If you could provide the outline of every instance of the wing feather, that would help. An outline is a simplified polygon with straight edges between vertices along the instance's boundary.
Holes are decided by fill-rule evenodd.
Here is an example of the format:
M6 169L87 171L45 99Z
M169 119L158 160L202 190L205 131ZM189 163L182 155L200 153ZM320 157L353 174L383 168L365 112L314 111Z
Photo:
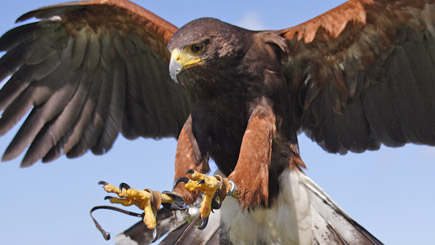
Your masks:
M0 119L0 135L4 134L16 124L30 111L29 115L4 154L2 160L9 160L18 156L28 148L21 166L29 166L40 159L45 162L53 160L63 154L69 157L78 157L91 149L94 154L103 154L111 148L119 132L128 138L147 137L177 137L180 130L190 111L190 104L180 86L171 81L168 72L169 53L166 46L170 38L177 28L154 14L126 0L101 0L60 4L41 8L27 13L20 17L18 22L34 17L42 20L32 23L26 24L9 31L0 38L0 49L6 52L0 60L0 79L11 77L0 91L0 108L3 112Z
M63 147L63 149L68 158L73 158L78 157L82 155L87 151L87 147L83 146L83 139L88 136L84 132L87 126L91 123L92 115L95 105L95 100L98 100L99 92L101 89L101 80L96 79L96 73L91 76L86 76L84 83L92 85L91 86L88 91L86 99L79 116L73 128L68 136L65 144ZM82 145L82 147L79 146Z
M58 54L53 54L44 61L36 65L23 65L11 78L3 87L0 91L0 110L5 110L7 106L11 104L25 89L29 87L31 81L38 81L47 76L55 70L60 64L60 60Z
M7 130L20 120L23 115L32 107L34 108L4 153L2 160L9 160L18 156L34 139L38 133L44 126L44 124L53 119L63 108L71 97L75 89L75 84L67 79L68 75L69 63L61 63L54 71L45 77L29 86L19 95L5 111L0 119L0 129ZM72 45L68 45L61 56L66 56Z
M118 134L118 132L122 125L122 120L124 111L125 99L125 92L124 73L120 68L116 68L109 72L109 79L110 77L113 83L113 87L111 90L111 94L109 106L107 116L104 123L105 127L103 132L98 140L97 144L100 149L92 149L100 154L101 154L110 149ZM116 60L115 56L119 58L113 49L110 49L110 39L106 38L103 42L103 49L107 51L103 53L108 56L103 58L103 61L110 61L106 63L108 64L103 63L103 66L108 73L111 67L117 67L111 64L110 60Z
M280 34L288 40L290 59L285 65L287 77L295 96L299 97L301 112L300 117L301 129L310 137L328 151L343 154L349 151L359 152L378 149L382 143L389 146L401 146L408 142L420 144L435 145L435 81L435 61L434 57L435 47L435 2L430 0L406 1L350 0L342 5L300 25L283 30Z
M34 127L39 126L40 128L35 128L28 130L34 132L38 132L37 136L33 139L27 137L28 141L24 141L25 137L17 137L18 140L22 141L21 145L26 146L30 144L30 146L25 155L22 162L22 166L29 166L34 162L44 157L53 146L58 142L62 135L67 132L71 123L61 116L64 111L68 111L70 114L74 114L67 110L66 110L70 100L72 99L77 89L78 83L71 83L66 86L64 86L59 90L42 106L38 108L40 110L33 110L32 113L35 111L42 116L35 116L35 120L27 121L31 118L30 115L23 125L24 128L27 122ZM20 151L21 154L22 147ZM7 155L7 150L5 156Z
M78 86L73 96L65 107L65 109L59 114L58 118L50 123L50 127L46 127L46 132L51 132L44 134L45 138L40 137L42 142L48 141L52 143L50 147L45 149L43 154L40 155L39 158L43 157L43 162L47 162L55 159L61 155L63 149L66 153L69 151L67 147L65 147L66 139L68 139L71 127L73 128L75 121L80 113L86 98L90 83L83 82L83 73L79 72L75 72L76 77L73 79L78 82ZM36 140L30 145L29 152L33 147L38 148L38 144ZM55 137L55 139L51 138L47 138L50 136ZM38 159L32 159L36 161Z
M25 64L25 60L29 55L28 51L31 46L31 41L29 40L25 40L15 46L4 55L0 60L0 78L2 78L2 80L12 73L16 71L16 69L24 64Z

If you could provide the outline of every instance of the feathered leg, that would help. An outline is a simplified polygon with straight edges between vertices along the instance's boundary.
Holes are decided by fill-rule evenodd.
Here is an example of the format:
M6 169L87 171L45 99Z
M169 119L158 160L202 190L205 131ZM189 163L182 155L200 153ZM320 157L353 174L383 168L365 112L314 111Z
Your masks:
M210 171L208 163L209 157L201 154L198 144L194 136L192 129L192 120L190 116L184 125L182 130L179 136L175 160L175 181L186 176L186 171L190 169L194 170L200 173L206 173ZM199 194L198 190L192 191L187 191L185 188L183 183L179 184L176 181L173 192L176 193L184 198L186 204L190 204L194 202Z
M271 106L266 100L262 100L254 109L251 115L247 128L243 137L239 158L235 168L228 178L235 183L240 204L241 204L243 209L248 207L255 206L262 204L268 206L269 190L268 191L269 179L269 167L271 162L272 150L272 141L276 128L275 123L276 119Z

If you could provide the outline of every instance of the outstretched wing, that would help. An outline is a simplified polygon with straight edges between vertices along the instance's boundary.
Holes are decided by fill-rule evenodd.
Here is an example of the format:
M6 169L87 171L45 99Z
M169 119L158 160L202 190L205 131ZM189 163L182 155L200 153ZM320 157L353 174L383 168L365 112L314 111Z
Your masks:
M51 161L64 153L71 158L80 156L90 148L94 154L102 154L110 149L119 132L130 139L140 136L156 138L160 137L177 136L190 111L190 103L180 87L170 80L168 69L169 52L165 46L177 28L154 14L126 0L98 0L55 5L34 10L20 17L18 22L34 17L41 21L23 25L11 30L0 38L0 50L7 52L0 60L0 81L12 75L0 92L0 135L4 134L31 110L25 121L4 154L2 160L11 160L28 148L21 166L29 166L42 158L43 162Z
M386 0L351 0L338 7L300 25L279 31L288 41L290 59L286 67L286 75L290 86L299 101L301 114L301 129L327 151L345 154L348 150L356 152L378 149L381 143L390 146L400 146L408 142L422 144L435 145L435 0L398 1Z

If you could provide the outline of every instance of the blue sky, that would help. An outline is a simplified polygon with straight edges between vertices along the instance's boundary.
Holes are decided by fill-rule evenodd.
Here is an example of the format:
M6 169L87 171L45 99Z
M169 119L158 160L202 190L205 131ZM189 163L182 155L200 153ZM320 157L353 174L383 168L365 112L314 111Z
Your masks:
M0 204L0 244L31 244L37 245L66 244L113 244L113 241L105 242L94 226L88 214L89 209L95 205L108 204L102 199L106 194L97 183L100 179L115 184L126 182L135 188L150 188L158 190L169 190L172 184L174 169L173 165L176 143L175 139L166 139L157 141L141 139L129 142L120 136L111 151L103 156L93 156L90 152L78 159L72 160L63 157L50 164L38 163L29 168L19 169L19 159L0 164L0 185L3 189ZM302 157L308 167L306 174L319 184L347 213L386 244L435 244L435 212L433 203L435 198L435 147L409 145L396 149L384 147L379 151L360 154L348 154L344 156L325 153L318 145L300 134L300 146ZM344 2L342 1L243 1L161 1L135 1L140 5L148 9L178 26L199 17L215 17L228 22L254 28L279 29L300 23ZM0 18L0 34L15 26L13 21L23 13L38 7L60 2L56 0L15 0L3 2ZM95 215L104 227L114 235L135 223L137 219L110 212L99 211ZM0 138L0 152L3 152L17 130L16 126L13 131Z

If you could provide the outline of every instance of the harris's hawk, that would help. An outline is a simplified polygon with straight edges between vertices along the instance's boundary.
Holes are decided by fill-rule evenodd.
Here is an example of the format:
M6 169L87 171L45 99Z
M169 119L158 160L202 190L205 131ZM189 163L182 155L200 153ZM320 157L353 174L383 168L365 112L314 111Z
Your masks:
M248 122L254 112L260 110L262 116L266 121L259 120L258 123L267 123L276 125L270 130L278 132L278 136L274 136L271 143L272 152L280 152L280 157L272 154L271 159L289 157L297 152L297 147L291 147L297 143L294 138L297 130L301 129L308 133L326 149L333 152L342 152L347 150L360 151L378 147L379 140L388 145L400 144L407 142L433 144L432 121L433 107L431 107L432 100L427 100L433 92L433 88L429 82L433 80L431 57L433 39L431 25L433 25L433 12L430 8L425 16L420 6L416 6L416 13L412 12L412 17L424 22L409 24L407 14L404 18L401 13L406 12L402 6L396 6L400 11L394 8L384 15L376 16L380 13L384 13L382 5L387 3L363 4L361 6L367 7L367 25L364 13L358 12L359 3L348 3L353 8L340 8L350 12L348 16L339 11L332 12L318 19L318 23L332 23L322 20L331 18L337 20L339 24L317 28L315 19L295 32L295 28L278 32L264 32L255 34L232 27L210 19L203 19L189 24L195 31L193 36L187 35L180 31L169 46L172 49L178 48L179 51L172 51L174 60L179 59L186 64L189 69L181 69L178 79L183 86L188 88L188 95L192 104L192 118L193 132L199 147L200 154L205 156L209 155L216 160L219 166L227 176L234 168L223 163L222 157L231 162L235 157L239 162L243 152L239 155L240 145L234 153L237 141L241 142L241 138L247 135L244 131L251 132ZM124 104L118 105L116 97L124 94L118 92L110 98L102 96L97 97L100 105L92 109L99 112L94 114L103 115L103 127L98 116L91 116L94 124L83 129L77 128L71 128L68 123L80 126L80 122L69 119L75 114L67 114L67 117L62 117L63 113L85 113L86 103L82 103L83 109L79 112L73 112L78 109L72 103L74 99L84 94L75 92L82 88L90 85L86 81L98 81L103 84L91 83L95 89L89 88L88 96L93 96L91 91L99 90L94 86L102 86L100 91L107 91L103 88L109 89L104 82L108 81L107 77L114 79L108 82L114 85L118 84L123 90L122 85L116 82L117 76L124 71L127 75L136 76L135 72L142 73L138 75L143 79L143 74L153 76L159 68L154 66L149 73L147 69L139 70L134 68L135 64L131 65L133 61L122 56L122 51L138 56L138 51L129 53L129 44L116 44L116 39L112 40L103 39L105 29L98 25L99 16L92 12L93 7L91 5L85 8L75 8L71 6L65 6L55 9L46 9L45 14L41 10L34 16L41 18L48 18L57 15L64 16L63 21L68 20L66 31L68 37L76 37L73 44L65 40L64 30L58 26L56 22L63 24L60 19L53 18L38 25L26 26L30 29L19 29L3 39L4 45L11 45L8 53L3 60L6 68L5 74L9 71L15 72L19 68L12 80L5 88L11 87L18 93L12 93L4 88L3 103L10 102L14 101L12 108L3 112L2 125L6 125L11 122L10 118L17 121L17 112L15 108L22 109L20 113L25 113L31 106L35 105L34 109L28 119L20 133L26 137L17 137L5 155L5 159L13 157L17 152L26 148L29 142L35 140L30 147L23 162L28 163L43 157L48 160L60 152L64 152L73 157L82 153L89 147L96 153L100 153L108 149L113 141L113 134L117 134L117 126L126 137L145 136L151 136L158 137L167 135L166 129L172 134L169 126L164 124L176 120L164 118L159 118L150 122L146 121L150 117L140 118L135 118L136 114L127 112L137 110L136 104L128 104L129 97L135 102L134 96L138 95L137 91L126 90L127 99ZM414 48L415 41L420 39L413 39L408 37L418 38L419 33L427 43L422 42L429 51L422 54L413 56L421 62L409 62L409 64L418 64L416 68L422 78L415 78L416 82L423 81L424 86L417 83L417 86L410 88L423 88L419 90L393 86L391 89L389 82L402 79L409 80L405 75L410 73L412 66L408 69L401 69L403 64L398 61L396 55L402 47L406 55L410 52L415 55L418 45ZM215 45L209 40L204 43L194 42L197 38L201 37L200 33L207 34L207 31L225 33L222 29L229 29L238 30L235 38L227 35L223 40L231 41L229 47L224 45ZM112 44L116 46L115 55L128 61L125 67L119 65L114 69L108 69L116 59L107 59L114 54L103 53L105 40L108 45ZM132 85L131 88L146 91L153 91L154 93L150 95L139 94L153 102L153 105L160 105L159 96L152 97L156 91L163 91L158 86L149 88L151 84L143 84L139 85ZM82 137L72 148L67 145L78 138L70 131L57 140L57 130L71 130L79 131L84 130L84 134L91 130L90 136ZM226 94L235 93L240 96L228 96L227 100L218 100L220 103L210 102L217 105L215 109L210 110L208 104L203 101L204 98L213 99L221 93ZM195 66L202 61L191 55L186 58L185 54L190 54L188 48L193 52L197 50L209 55L206 59L208 66ZM225 85L221 87L212 87L201 90L201 86L197 86L199 81L204 81L200 77L206 77L210 84ZM237 42L250 35L256 38L247 38L250 48L251 54L245 48L237 49ZM129 22L128 18L124 19L120 17L113 24L107 19L104 24L122 29L123 20ZM150 134L141 130L139 124L151 126L146 129L150 129L157 120L158 130L154 128ZM139 39L130 39L133 45L142 44L133 42L147 40L151 45L153 39L139 35ZM279 65L271 61L263 62L255 57L262 53L273 60L277 61ZM233 82L234 77L236 81L245 81L241 78L247 79L241 87L231 87L226 82ZM126 116L122 117L116 117L116 106L124 107ZM218 133L207 127L214 123L228 129L228 133L220 127ZM182 103L175 102L176 105L163 105L158 108L174 109L178 106L184 107ZM268 205L268 199L259 197L251 199L258 201L260 205ZM206 49L200 45L206 43L209 47L222 48L214 53L206 53L213 48ZM409 101L403 101L403 96L399 92L416 93L415 96L406 97ZM264 41L266 49L255 47L258 41L257 37ZM152 114L153 110L148 108L139 102L139 109ZM84 26L81 33L75 29L74 20ZM387 108L391 115L380 110L379 105L388 106L391 101L391 107ZM71 58L60 54L71 55L67 51L73 53L70 63L65 63L62 57ZM254 65L249 67L241 63L237 55L250 61L246 64ZM146 63L152 66L159 62L144 60L137 60L141 64ZM271 193L278 188L272 188L271 180L278 180L277 176L269 179L269 188ZM113 100L115 105L107 107L102 106L105 101ZM268 170L272 174L276 171L278 177L281 171L273 168L273 163ZM184 41L191 42L192 46L177 42L177 36ZM71 81L66 73L69 67L73 67L75 71L70 74ZM53 77L59 78L61 73L66 80L57 79L57 84L51 81ZM243 193L243 184L235 182L239 192ZM262 79L255 78L261 67L263 67ZM261 154L257 149L267 149L267 147L245 148L254 149L256 154ZM260 80L267 83L260 86L251 82ZM362 109L364 123L354 124L360 119ZM248 203L250 199L240 196L242 203ZM399 114L402 109L408 108L404 117ZM26 81L31 83L33 79L38 82L27 87ZM46 41L50 42L49 50L43 45ZM424 105L422 111L418 111L416 105ZM280 143L289 141L288 147L283 147ZM200 28L205 23L214 28ZM401 135L396 135L398 127L403 131ZM83 76L83 72L94 76L90 78ZM429 57L429 61L422 61L425 54ZM285 79L284 85L279 83L280 77ZM50 89L57 89L51 98ZM24 52L34 52L28 58ZM225 79L225 72L230 75L231 79ZM140 53L150 52L146 49L140 49ZM385 86L376 85L380 79ZM420 112L429 117L430 118L421 118ZM397 72L407 70L406 74L397 74ZM15 100L7 96L15 96L21 99ZM88 146L83 146L84 142L96 145ZM153 25L144 25L153 31ZM239 113L230 113L238 107ZM219 75L217 80L211 79L214 75ZM385 93L392 90L400 94ZM284 149L290 149L292 154L286 153ZM370 111L380 114L370 116ZM85 45L84 49L80 52L80 45ZM407 27L406 31L402 31L403 24ZM60 59L59 65L51 65L56 64L56 59ZM375 19L370 20L370 13L376 13L371 16ZM277 36L286 40L284 44ZM159 51L159 47L148 55ZM104 110L109 111L110 115L105 115ZM7 38L21 38L19 44L16 39ZM240 50L246 51L246 53L238 54ZM173 65L173 71L180 69ZM400 97L400 103L393 100ZM419 64L427 65L429 69L423 67ZM172 99L176 100L176 96L168 96ZM268 127L257 127L253 128L267 129ZM412 118L412 121L406 121L405 118ZM64 44L68 44L76 46L61 46ZM230 125L236 128L225 127L225 125ZM134 77L130 77L132 81L137 81ZM270 107L274 113L268 113ZM211 115L206 114L211 112L218 112ZM217 58L218 63L214 62L213 58ZM226 142L219 145L219 140ZM422 27L426 32L420 33ZM381 123L385 120L387 127ZM165 36L157 30L157 34ZM24 81L21 85L16 81ZM256 171L261 168L252 167ZM159 80L152 76L153 81ZM248 156L256 155L249 152ZM104 72L114 72L108 75ZM85 81L80 84L75 81ZM398 105L400 110L394 110ZM252 139L258 139L256 134ZM83 13L82 17L76 13ZM328 43L328 50L324 43ZM47 62L44 67L42 61ZM210 70L210 66L217 68ZM416 113L411 117L409 113ZM96 6L97 9L105 6ZM201 125L207 126L204 130ZM348 19L353 20L347 24ZM374 99L383 97L378 101ZM88 21L83 23L83 18ZM310 33L310 28L315 31ZM391 100L385 95L390 95ZM80 121L90 120L85 118ZM296 119L296 124L291 121ZM69 23L73 28L69 29ZM62 113L56 111L62 109ZM197 123L202 121L209 123ZM406 128L412 125L412 129ZM255 134L259 130L253 130ZM232 135L233 139L226 135ZM68 138L69 142L63 142ZM251 122L257 123L256 119ZM189 30L184 32L190 34ZM43 38L37 34L44 35ZM272 203L274 198L270 197ZM369 29L373 26L377 28ZM89 40L79 40L84 38ZM393 69L395 64L397 69ZM165 100L169 104L171 101ZM274 114L272 117L266 116ZM338 132L343 132L341 136ZM253 161L258 163L263 161ZM429 25L425 26L426 21ZM409 34L408 29L412 30ZM29 36L21 35L24 33ZM226 106L225 101L229 102ZM393 123L397 122L399 126ZM108 142L109 146L104 144ZM183 110L175 110L179 112Z

